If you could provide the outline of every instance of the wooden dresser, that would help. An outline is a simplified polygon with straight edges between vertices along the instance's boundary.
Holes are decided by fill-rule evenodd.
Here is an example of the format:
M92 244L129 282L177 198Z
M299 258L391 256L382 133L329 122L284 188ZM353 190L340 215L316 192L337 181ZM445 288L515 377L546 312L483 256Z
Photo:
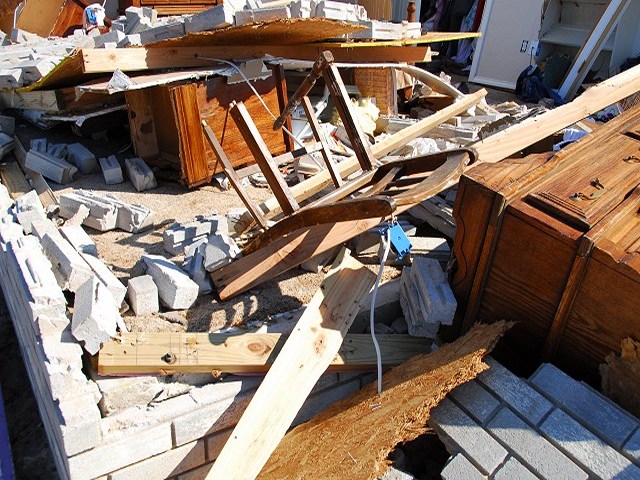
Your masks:
M620 349L620 341L626 336L640 339L640 213L640 140L640 109L636 108L615 119L583 139L555 155L541 154L476 167L461 179L454 211L457 227L454 249L458 267L452 281L459 306L453 333L467 331L475 321L489 322L504 318L518 322L503 341L497 355L520 373L528 374L542 361L552 361L571 374L597 384L599 365L607 354Z

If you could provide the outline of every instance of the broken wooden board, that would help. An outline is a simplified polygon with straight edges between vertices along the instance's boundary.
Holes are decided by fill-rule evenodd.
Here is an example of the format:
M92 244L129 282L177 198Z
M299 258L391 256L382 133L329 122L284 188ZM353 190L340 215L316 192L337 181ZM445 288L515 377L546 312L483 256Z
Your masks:
M602 393L636 416L640 416L640 342L630 338L624 338L621 343L621 352L620 356L612 353L606 357L606 363L600 364L600 371L602 379Z
M98 361L98 373L102 375L141 375L145 374L166 375L177 373L210 373L214 371L233 373L266 373L279 354L289 335L276 333L122 333L114 340L104 344L100 351ZM331 361L327 371L359 371L376 370L376 355L370 334L347 334L337 354ZM384 366L395 366L416 355L430 352L430 345L426 340L399 334L377 335Z
M479 155L479 163L494 163L513 155L541 140L635 93L640 91L640 64L604 81L589 89L571 102L539 115L525 120L472 145Z
M0 163L0 177L3 185L7 188L12 199L16 199L32 190L32 189L19 165L16 161L6 161Z
M434 407L455 387L474 378L489 367L482 361L510 325L502 321L489 325L477 325L464 336L432 353L416 357L393 369L383 376L383 391L378 395L375 382L364 388L347 399L334 405L319 415L289 432L280 443L258 478L263 479L301 479L310 478L333 479L373 479L382 476L389 467L388 455L398 443L412 440L425 432L430 410Z
M362 301L374 284L375 274L351 256L344 248L339 255L267 374L208 474L206 479L236 479L255 478L292 423L313 387L339 350L346 333L358 312Z

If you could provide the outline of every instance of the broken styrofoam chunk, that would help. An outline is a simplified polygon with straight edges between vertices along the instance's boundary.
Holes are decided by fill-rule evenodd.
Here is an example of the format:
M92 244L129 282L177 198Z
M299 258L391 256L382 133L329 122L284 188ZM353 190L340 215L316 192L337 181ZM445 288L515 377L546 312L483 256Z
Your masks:
M105 158L100 158L99 161L104 177L106 184L118 184L124 182L122 169L115 155L110 156Z
M199 286L189 278L187 274L185 273L171 261L163 257L155 255L143 255L143 259L147 267L147 273L152 276L157 286L161 302L170 309L186 309L191 307L195 302L199 293Z
M127 290L129 301L135 314L139 316L157 313L159 310L158 289L153 279L149 274L129 279Z
M60 209L59 215L64 218L69 218L73 217L81 206L83 205L89 208L90 214L83 222L83 224L100 231L106 231L114 229L116 225L118 210L114 204L103 200L97 196L93 196L82 190L77 191L60 195L59 199Z
M191 33L212 30L226 27L234 25L236 9L229 3L224 3L202 11L186 19L184 24L186 33Z
M99 351L101 344L108 341L116 335L116 328L120 318L118 306L108 288L93 274L76 292L72 322L72 333L77 340L84 341L84 349L92 355Z
M25 164L26 168L40 174L46 178L60 184L66 184L72 181L75 174L77 173L78 169L63 159L49 154L31 150L26 154Z
M98 172L100 170L95 155L80 143L75 143L67 145L67 160L78 168L82 173L87 174Z
M46 212L35 190L32 190L16 199L14 210L17 220L23 227L25 234L30 234L32 231L32 223L37 220L46 220L47 218Z
M221 267L230 263L232 260L240 255L240 251L234 240L225 233L220 231L212 233L209 237L208 241L204 249L204 267L208 272L212 272Z
M65 225L59 228L60 232L78 252L98 257L97 246L89 236L81 225Z
M41 241L42 247L47 257L53 266L53 271L60 287L64 290L75 292L92 276L92 272L89 266L75 249L58 231L45 233Z
M115 275L111 270L103 261L96 257L91 255L81 253L80 255L100 281L104 284L112 295L119 309L122 304L127 292L126 288Z
M156 179L152 171L142 158L133 158L125 159L125 168L129 179L136 189L139 192L155 188L157 187Z

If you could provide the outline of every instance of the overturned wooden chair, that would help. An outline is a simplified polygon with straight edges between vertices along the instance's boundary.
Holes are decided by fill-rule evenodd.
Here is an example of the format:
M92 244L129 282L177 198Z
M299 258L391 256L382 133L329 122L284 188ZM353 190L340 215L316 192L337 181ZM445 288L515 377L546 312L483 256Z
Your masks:
M265 230L242 250L242 257L210 274L222 301L232 297L282 273L374 227L456 183L466 167L475 160L474 152L467 149L459 149L423 156L393 161L374 168L375 157L367 139L357 123L348 95L330 53L325 51L315 63L310 74L292 98L281 116L275 123L274 128L280 127L287 116L302 102L317 140L326 147L316 130L318 126L306 95L320 75L324 77L349 137L362 174L353 180L344 181L331 158L324 155L328 170L336 188L321 198L301 207L277 170L275 163L249 115L241 103L231 108L231 114L273 191L284 217L268 229L264 212L258 207L245 200L246 193L231 171L229 179L238 192L253 218ZM205 133L226 171L225 155L212 132L205 127Z

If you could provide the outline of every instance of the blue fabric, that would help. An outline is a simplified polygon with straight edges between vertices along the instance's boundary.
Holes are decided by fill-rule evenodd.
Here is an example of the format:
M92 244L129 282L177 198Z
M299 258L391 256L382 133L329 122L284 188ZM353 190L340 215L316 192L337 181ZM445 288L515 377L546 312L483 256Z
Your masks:
M528 66L519 76L516 83L516 95L522 100L527 102L536 103L545 98L549 98L553 100L556 105L563 105L567 101L554 90L543 84L543 74L538 66Z

